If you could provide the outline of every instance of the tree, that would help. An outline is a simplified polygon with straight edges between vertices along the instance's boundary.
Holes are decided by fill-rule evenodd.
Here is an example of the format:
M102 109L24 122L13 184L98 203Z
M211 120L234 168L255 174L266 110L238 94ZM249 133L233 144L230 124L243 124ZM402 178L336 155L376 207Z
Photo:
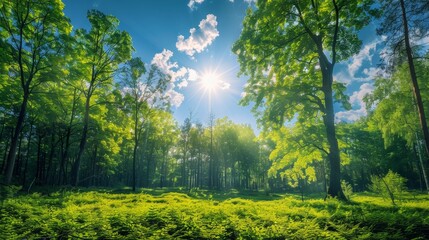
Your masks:
M408 64L404 63L396 67L396 70L388 77L380 77L376 79L374 84L375 88L373 92L365 98L367 107L375 106L371 113L369 123L373 129L377 129L381 131L386 148L393 144L398 136L404 139L407 143L409 149L415 149L417 153L420 149L420 140L422 136L419 134L419 116L413 96L413 89L410 85L410 78ZM428 63L418 61L416 65L416 70L422 73L421 77L427 77ZM425 182L427 183L426 170L420 156L419 158L421 168ZM429 96L425 92L421 96L423 100L428 100ZM429 83L421 81L421 85L425 88L429 87Z
M325 1L310 0L302 1L295 0L289 1L271 0L273 1L258 1L256 11L249 9L243 23L244 27L239 40L234 44L233 51L237 54L241 69L240 73L251 76L245 89L247 94L241 103L247 104L251 101L255 101L254 111L263 108L263 114L259 114L261 122L266 126L274 123L281 127L286 120L290 121L298 117L298 121L310 119L322 118L325 127L326 137L329 146L328 155L330 170L330 178L328 194L341 199L345 199L340 182L340 153L337 140L334 121L334 100L346 104L347 98L343 93L345 85L333 82L333 72L335 64L339 61L346 59L358 51L361 43L357 36L357 31L367 24L370 19L372 1L368 0L354 1L343 1L339 0Z
M328 147L323 135L323 128L322 124L304 124L298 123L291 127L282 126L278 131L273 131L268 134L267 138L275 144L275 147L269 156L272 164L269 170L269 176L275 176L279 173L282 178L286 178L289 185L293 187L299 187L299 188L303 197L305 186L309 183L316 181L316 170L315 166L317 162L322 162L321 166L325 166L324 162L328 154ZM322 168L322 179L325 192L326 192L326 169Z
M381 26L378 30L378 34L388 34L391 39L390 43L395 52L401 54L405 47L406 59L413 88L413 93L417 107L421 131L422 131L427 155L429 156L429 132L427 124L427 120L422 97L417 76L415 61L416 52L413 49L413 44L412 40L418 40L428 36L429 30L429 5L428 1L424 0L407 1L407 3L403 0L389 0L385 1L381 1L381 8L384 13L384 20ZM401 15L401 19L397 17ZM400 61L397 65L401 65Z
M71 172L72 185L76 186L79 182L79 174L82 157L84 152L88 136L88 130L90 119L90 110L97 100L102 101L99 99L92 99L96 95L98 91L108 91L112 85L113 75L118 68L118 65L131 58L132 47L131 38L127 32L118 30L119 20L113 16L104 14L96 10L89 10L87 16L92 28L89 32L83 29L78 29L75 34L77 41L76 47L79 48L81 55L80 75L82 80L80 87L80 91L84 94L85 100L85 104L83 118L83 126L79 146L79 150Z
M68 19L64 15L63 11L64 5L60 0L37 1L29 0L15 0L13 1L3 1L0 4L0 25L2 53L11 56L11 62L8 69L10 80L15 81L20 83L22 97L17 117L16 124L14 128L7 159L6 180L7 185L11 183L15 162L16 153L18 142L24 123L28 104L31 93L41 84L47 81L51 81L55 79L55 74L58 73L61 60L61 53L64 48L64 36L69 34L71 30L71 26Z
M144 82L142 78L146 70L143 63L140 58L133 58L127 62L123 70L123 76L122 80L124 86L123 90L130 105L130 111L132 112L133 128L133 138L134 142L133 153L133 184L132 182L134 192L136 188L136 166L138 146L139 146L142 136L143 129L150 110L156 107L156 104L162 103L161 99L163 94L166 89L167 84L170 79L170 76L163 74L156 66L152 66L148 75Z

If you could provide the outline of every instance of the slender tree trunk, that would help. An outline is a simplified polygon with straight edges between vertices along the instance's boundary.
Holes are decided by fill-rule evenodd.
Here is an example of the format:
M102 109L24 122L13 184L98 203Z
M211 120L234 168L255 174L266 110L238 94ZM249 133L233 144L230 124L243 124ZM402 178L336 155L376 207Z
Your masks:
M411 80L413 85L413 89L414 95L417 105L419 116L420 123L423 134L427 156L429 156L429 133L425 114L422 97L421 98L420 90L417 79L415 67L412 52L409 36L408 22L406 12L404 0L400 0L404 29L404 33L406 50Z
M95 186L96 184L95 179L97 175L96 169L97 167L97 158L98 148L98 144L95 144L93 152L92 161L92 177L90 181L92 183L89 185Z
M85 109L83 124L82 134L79 146L79 151L76 159L73 165L71 175L72 186L77 186L79 182L79 176L81 161L85 148L87 140L87 136L89 123L90 97L91 99L91 90L89 90L86 98Z
M6 138L6 141L4 145L5 145L2 158L3 159L2 163L0 167L0 174L6 173L4 172L6 171L5 167L6 169L7 154L9 147L9 140L12 139L13 135L13 131L11 129L11 136L10 138Z
M132 173L132 189L135 193L136 189L136 168L137 152L138 144L136 140L135 140L134 144L133 151Z
M141 106L139 103L139 99L137 94L135 94L134 99L135 108L134 117L134 140L133 157L132 176L132 188L134 192L136 189L136 167L137 153L139 141L139 136L140 132L138 127L139 123L139 106Z
M44 167L42 161L42 149L41 151L42 140L44 136L39 134L37 144L37 152L36 169L36 173L35 177L36 181L36 185L41 185L41 182L43 178L43 170L42 170Z
M13 134L13 136L11 140L10 147L6 163L7 164L5 176L6 176L6 184L10 184L12 180L12 177L15 164L16 152L18 144L19 137L21 133L24 123L29 96L30 94L28 90L24 90L24 94L22 103L21 104L20 110L15 128Z
M66 128L66 139L65 143L64 150L62 153L60 162L59 171L59 177L58 184L60 185L65 183L67 178L66 176L67 174L65 165L67 164L68 153L70 146L70 140L73 122L75 115L76 109L77 93L77 89L74 89L73 98L72 108L69 123L67 127Z
M55 130L54 132L55 127L53 125L50 145L50 149L48 158L48 162L46 172L43 180L44 184L49 184L51 181L48 180L53 178L51 175L51 171L53 163L54 154L56 146L55 141Z
M19 176L21 172L22 158L22 142L24 135L25 134L21 134L19 141L18 148L18 156L17 156L15 165L16 165L14 169L14 174L15 176Z
M30 156L31 139L33 127L33 126L30 122L30 128L28 137L27 142L27 149L25 161L24 166L22 180L22 185L24 186L26 182L26 178L27 174L28 163Z
M423 177L425 183L426 189L429 195L429 186L428 179L427 177L425 168L423 163L421 151L419 142L418 142L413 146L414 148L414 152L415 150L419 158L419 161ZM417 148L417 152L416 150ZM417 136L417 133L416 134Z

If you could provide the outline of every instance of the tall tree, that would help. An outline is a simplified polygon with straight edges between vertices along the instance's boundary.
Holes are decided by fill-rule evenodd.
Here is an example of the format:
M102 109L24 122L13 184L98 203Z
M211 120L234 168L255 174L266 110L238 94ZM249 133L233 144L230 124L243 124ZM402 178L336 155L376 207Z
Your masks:
M243 23L244 27L239 40L233 45L233 50L238 56L241 68L241 74L250 75L246 89L247 94L243 101L244 105L252 101L256 102L254 109L265 108L264 115L260 115L263 122L275 123L282 125L284 121L294 119L297 113L301 119L322 117L325 128L327 141L329 145L328 155L330 170L330 178L328 194L341 199L345 199L340 183L340 154L336 134L334 120L334 100L342 101L346 100L341 90L346 89L343 85L333 82L333 71L336 63L351 56L359 50L361 43L357 36L357 32L369 22L372 0L347 1L343 0L293 0L289 1L275 0L262 0L257 2L255 10L249 9Z
M413 96L413 89L410 83L409 67L407 63L403 63L397 66L394 73L390 76L386 78L377 78L374 83L375 89L371 94L367 95L365 99L367 106L377 106L371 112L369 124L375 129L381 131L385 146L388 147L393 144L398 136L404 139L410 149L416 148L417 153L420 149L420 141L422 137L420 133L419 116ZM422 73L423 78L428 77L429 63L417 62L416 69ZM421 158L419 158L422 172L427 183L426 171ZM423 91L422 98L425 102L429 100L429 94ZM421 81L423 87L428 89L429 83Z
M16 81L20 83L22 97L17 116L16 124L14 128L7 159L6 180L7 184L11 183L15 162L16 153L18 142L24 123L29 99L31 94L35 88L44 82L54 80L55 78L54 73L57 71L61 61L61 51L64 49L63 40L64 35L68 35L72 29L68 19L65 17L63 12L64 4L59 0L36 1L32 0L15 0L13 1L2 1L0 4L0 31L6 34L1 35L1 44L3 48L2 52L10 56L12 61L8 70L11 81Z
M429 30L429 2L425 0L403 1L405 0L386 0L381 2L381 7L383 11L384 20L381 26L378 30L378 34L388 34L390 39L389 43L396 53L401 53L401 50L405 50L407 63L409 68L409 73L413 88L413 92L418 111L421 130L422 131L427 155L429 156L429 133L426 116L418 80L414 58L416 54L413 50L417 41L428 36ZM415 44L413 45L413 38ZM398 65L402 64L400 61Z
M91 26L90 32L80 28L76 32L77 45L75 46L80 48L82 56L80 70L82 80L81 89L85 97L85 105L83 117L83 125L78 153L72 169L71 177L72 181L72 185L76 186L79 182L79 175L80 167L88 136L88 129L90 121L90 112L91 106L96 99L92 99L97 93L97 91L108 91L112 84L113 80L113 75L118 68L118 65L131 58L132 46L130 35L127 32L118 30L119 20L113 16L104 14L96 10L89 10L87 16Z
M132 187L134 192L136 188L136 170L137 152L142 138L143 128L150 113L150 111L158 105L163 103L162 99L161 99L169 81L170 81L170 77L161 72L156 66L152 66L149 73L145 79L142 78L146 70L143 63L140 58L133 58L127 62L123 70L123 78L122 78L124 86L123 90L130 105L129 108L132 113L133 131L132 130L134 145L133 149L132 178Z

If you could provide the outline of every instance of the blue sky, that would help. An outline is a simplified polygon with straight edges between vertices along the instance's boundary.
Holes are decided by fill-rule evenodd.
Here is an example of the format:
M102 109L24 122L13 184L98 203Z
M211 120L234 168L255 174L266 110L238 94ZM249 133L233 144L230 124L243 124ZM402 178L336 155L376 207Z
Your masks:
M250 124L256 131L256 121L249 108L238 105L246 78L237 78L239 66L235 56L231 51L232 45L239 37L246 10L253 0L124 0L120 1L108 0L64 0L65 6L65 14L70 18L74 28L89 28L89 24L86 18L87 9L96 9L104 13L113 15L120 20L120 29L125 30L132 36L135 50L134 56L141 57L144 62L148 64L155 63L172 75L174 79L167 94L171 97L173 114L179 123L183 123L184 119L192 112L193 119L206 124L209 120L210 108L217 119L226 116L236 123L243 123ZM365 94L373 91L372 80L377 71L376 66L379 62L379 55L383 51L382 38L375 34L375 24L370 24L359 34L364 43L360 52L347 61L338 64L335 69L335 80L347 83L347 92L354 109L350 111L343 111L337 108L337 119L344 121L354 120L367 114L361 99ZM216 86L211 91L203 87L201 80L212 75L216 76L217 81Z

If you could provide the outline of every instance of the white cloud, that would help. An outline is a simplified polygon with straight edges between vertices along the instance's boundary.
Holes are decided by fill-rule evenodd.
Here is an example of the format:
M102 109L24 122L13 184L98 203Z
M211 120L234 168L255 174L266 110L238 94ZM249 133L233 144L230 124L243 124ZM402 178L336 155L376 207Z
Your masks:
M196 81L198 78L198 73L193 69L188 68L188 80L191 81Z
M340 122L353 122L359 120L361 117L366 116L366 112L364 109L360 108L361 109L345 111L339 112L335 114L335 120L337 123Z
M176 91L171 89L172 90L167 91L165 95L169 101L172 106L179 107L182 103L184 100L184 95Z
M179 68L179 66L177 62L171 62L170 60L173 55L173 52L169 50L165 49L160 53L156 53L151 62L151 64L153 64L159 68L162 72L171 76L171 82L176 82L176 81L185 79L191 81L195 81L196 79L196 72L195 70L190 68L182 67Z
M361 106L364 106L365 104L363 100L366 95L372 93L374 89L374 87L372 84L368 83L365 83L361 85L359 91L355 91L350 98L350 102L353 106L353 104Z
M190 0L188 4L188 6L189 8L194 9L196 3L199 4L203 3L205 1L203 0Z
M368 61L372 64L372 57L380 40L378 38L377 40L370 43L369 43L362 48L359 53L355 55L351 58L351 62L348 66L348 70L351 76L355 77L356 72L360 69L364 61Z
M354 91L349 101L354 109L347 111L343 111L336 113L335 118L336 116L336 122L346 121L345 122L355 121L361 118L362 117L367 115L367 112L364 100L363 100L365 96L373 92L374 88L373 84L367 83L363 83L360 87L359 91Z
M188 81L184 80L177 85L179 88L180 89L184 87L187 87L188 85Z
M176 42L176 46L179 51L184 52L188 55L192 57L196 52L199 53L206 49L219 35L219 31L216 29L217 25L216 16L212 14L208 14L205 19L201 20L198 30L194 28L190 29L190 35L187 39L182 35L178 35L178 41Z
M348 73L347 71L347 73L343 71L341 72L340 72L334 75L333 78L334 82L336 82L343 83L347 85L351 83L352 79L352 78Z
M174 90L176 88L176 82L181 82L177 86L180 89L188 86L188 81L194 81L198 78L198 74L194 69L183 67L179 67L178 63L170 60L173 56L173 52L169 50L165 49L160 53L156 53L151 62L151 64L156 66L164 73L172 77L167 87L167 90L165 94L166 99L170 102L172 106L179 107L184 99L184 95Z
M229 89L231 85L231 84L224 81L219 80L221 81L219 81L220 87L223 91L224 90Z

